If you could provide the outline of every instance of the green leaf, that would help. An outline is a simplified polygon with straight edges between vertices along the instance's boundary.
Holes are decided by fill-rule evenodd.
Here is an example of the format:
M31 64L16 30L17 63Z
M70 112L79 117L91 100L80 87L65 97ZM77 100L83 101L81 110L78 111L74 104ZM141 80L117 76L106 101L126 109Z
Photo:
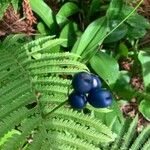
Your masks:
M77 45L75 42L75 45L72 50L72 52L73 52L79 55L83 56L87 56L88 59L88 55L91 51L92 53L99 47L97 46L102 44L100 43L102 43L104 39L103 39L107 32L107 22L105 17L101 18L100 18L91 23L87 28L81 37L80 41L76 41L79 43Z
M114 86L113 91L120 97L126 100L130 100L133 95L135 94L135 90L131 87L129 83L130 81L130 77L128 72L126 71L120 71L119 74L119 76Z
M79 10L78 6L74 3L70 2L68 2L64 4L59 11L56 16L57 23L60 25L64 24L68 19L67 18L72 15L78 12Z
M124 44L123 42L119 44L119 47L117 52L119 53L117 55L120 57L128 57L128 53L129 49L128 48L125 44L125 42Z
M117 62L114 58L103 52L98 52L95 56L94 55L90 61L91 66L98 75L111 87L113 87L113 86L118 78L119 72L119 67Z
M91 16L95 15L93 14L97 12L100 11L101 1L99 0L92 0L91 4L90 5L90 11L89 15Z
M47 32L43 23L41 22L40 21L37 25L37 28L40 33L45 35Z
M69 46L67 47L73 46L73 45L75 42L77 38L76 32L78 31L78 28L76 23L71 22L69 23L66 25L65 25L60 34L60 38L67 39L68 39L68 42L64 44L61 44L65 47Z
M128 37L130 39L138 39L144 37L144 36L147 32L144 28L140 27L137 26L136 28L134 27L128 26L127 38Z
M44 22L49 28L54 24L53 15L53 13L50 7L42 0L28 0L30 1L30 5L31 5L33 11L38 14L38 15Z
M109 20L111 20L119 17L117 16L119 15L123 5L123 0L111 0L110 6L109 7L106 13L106 15L108 19Z
M146 52L142 51L140 51L138 55L138 59L140 60L142 67L142 71L144 83L144 85L147 91L148 90L150 89L150 69L149 71L150 63L150 54Z
M136 12L134 12L128 19L126 22L131 26L135 28L142 28L149 29L150 28L150 24L148 20L141 15L140 15ZM122 18L126 17L134 8L130 6L124 5L122 9L122 13L120 14L122 14Z
M109 43L118 41L125 37L125 36L127 33L128 29L126 25L124 24L121 25L112 33L105 39L104 43ZM111 30L121 22L122 21L116 20L114 20L110 22L110 30Z
M145 118L149 121L150 121L150 101L146 100L142 100L140 103L139 108L139 110Z

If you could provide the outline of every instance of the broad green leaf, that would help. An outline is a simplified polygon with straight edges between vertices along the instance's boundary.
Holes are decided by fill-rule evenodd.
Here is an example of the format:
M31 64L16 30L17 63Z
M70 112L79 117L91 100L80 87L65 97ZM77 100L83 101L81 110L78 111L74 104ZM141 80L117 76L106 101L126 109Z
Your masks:
M144 37L144 35L148 32L143 28L141 28L137 26L136 28L134 27L128 26L127 38L128 37L130 39L138 39Z
M40 33L45 35L47 33L44 25L42 22L40 22L37 24L37 28Z
M72 22L68 23L67 25L65 25L60 34L60 38L67 39L68 39L68 42L65 44L64 42L63 46L65 47L69 46L67 47L73 46L73 45L75 42L77 38L76 32L78 31L78 28L76 23L73 23Z
M149 121L150 121L150 101L148 100L142 100L139 106L139 110L145 118Z
M124 2L122 1L124 0L111 0L110 6L109 7L106 13L106 15L108 19L109 20L111 20L119 17L117 16L119 15L122 8Z
M135 90L130 86L130 77L128 72L126 71L120 71L119 74L119 76L114 86L113 91L121 98L125 100L130 100L133 96L135 94Z
M126 25L124 24L121 25L112 33L104 40L104 43L109 43L118 41L125 37L127 33L128 29ZM116 20L114 20L110 22L110 31L122 21Z
M101 52L98 52L95 56L94 55L90 61L91 66L98 75L112 88L112 87L115 83L118 78L119 72L119 67L117 61L112 57L105 53L100 51Z
M149 29L150 28L150 24L148 20L141 15L140 15L136 12L134 12L128 19L126 22L131 26L135 28L140 28L143 29L141 28ZM126 17L134 8L130 6L124 5L122 9L122 12L120 13L122 16L122 18Z
M29 0L33 11L39 15L39 16L45 23L49 28L54 24L53 13L50 7L42 0Z
M84 32L82 36L81 37L80 41L78 41L78 46L75 42L75 45L72 50L72 52L73 52L79 55L84 56L88 55L90 52L94 52L97 48L99 43L99 46L103 41L105 39L103 39L107 32L107 21L105 17L102 18L100 18L91 23Z
M142 51L140 51L138 55L138 59L140 60L142 67L142 71L144 83L144 85L147 91L148 89L150 92L149 88L150 90L150 68L149 70L150 66L150 54L146 52Z
M118 51L117 51L119 56L122 57L128 57L128 52L129 50L125 44L125 42L124 44L123 42L119 44Z
M99 0L92 0L91 4L90 5L90 10L89 15L92 16L95 14L93 13L100 11L101 1Z
M78 12L79 10L78 6L74 3L72 2L68 2L64 4L59 11L56 16L57 23L60 25L64 24L67 20L68 17Z

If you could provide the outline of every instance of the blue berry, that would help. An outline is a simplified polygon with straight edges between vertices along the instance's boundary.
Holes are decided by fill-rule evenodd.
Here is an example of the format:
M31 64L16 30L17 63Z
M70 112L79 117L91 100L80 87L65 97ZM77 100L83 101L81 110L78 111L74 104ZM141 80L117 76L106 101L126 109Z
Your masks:
M93 107L98 108L104 108L110 106L112 103L112 96L110 92L106 90L98 88L94 88L96 89L92 89L89 94L87 100Z
M91 75L93 79L92 88L92 89L95 88L101 88L102 86L102 84L99 78L97 77L99 76L97 76L93 74Z
M89 92L92 88L93 78L91 75L91 74L85 72L82 72L75 74L73 80L72 81L72 85L74 89L77 93L85 94Z
M72 92L69 97L69 101L71 106L76 109L83 109L85 106L87 102L86 96L84 95L73 92Z

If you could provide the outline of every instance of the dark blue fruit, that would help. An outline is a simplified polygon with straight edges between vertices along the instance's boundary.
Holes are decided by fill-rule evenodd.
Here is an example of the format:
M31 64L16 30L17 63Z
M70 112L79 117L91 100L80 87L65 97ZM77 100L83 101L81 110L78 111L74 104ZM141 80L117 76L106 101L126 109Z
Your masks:
M98 88L94 88L96 89L92 89L89 94L87 100L93 107L98 108L104 108L110 106L112 103L112 96L110 92L106 90Z
M73 80L72 81L72 85L74 89L77 93L85 94L89 92L92 88L93 80L93 76L92 78L91 74L85 72L81 72L76 74L75 73Z
M99 78L97 77L99 76L97 76L93 74L91 75L93 79L92 88L92 89L95 88L101 88L102 86L102 84Z
M73 93L70 94L69 99L70 104L73 108L78 109L83 109L85 106L87 102L86 96L84 95L73 92Z

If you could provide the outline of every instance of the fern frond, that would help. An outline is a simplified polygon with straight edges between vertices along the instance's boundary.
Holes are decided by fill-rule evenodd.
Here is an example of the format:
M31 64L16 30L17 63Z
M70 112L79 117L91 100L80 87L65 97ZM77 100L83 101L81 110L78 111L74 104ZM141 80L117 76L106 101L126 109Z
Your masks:
M53 68L48 66L48 67L45 68L33 69L29 72L31 72L31 75L35 76L36 75L44 75L50 73L48 74L52 73L50 74L55 74L66 75L64 74L68 75L72 75L78 72L80 67L74 68L73 67L67 68L55 67ZM81 68L80 71L85 71L85 69Z
M1 0L0 5L0 20L1 20L6 10L11 2L11 0Z
M0 81L7 79L6 78L11 76L11 75L16 73L16 72L20 73L21 67L19 66L11 66L11 70L10 71L6 71L8 70L6 69L0 72ZM8 69L9 69L9 68L8 67Z
M150 126L147 126L141 133L140 135L139 133L139 135L134 142L131 147L130 150L137 150L141 148L143 144L150 136Z
M47 142L43 142L40 150L52 150L52 149L49 142L45 141ZM31 148L30 150L32 150ZM35 148L35 150L36 150L36 149Z
M4 135L5 134L10 130L20 123L23 119L27 118L27 116L32 114L34 111L32 110L29 111L27 108L23 107L21 108L20 108L12 113L10 115L3 119L1 119L0 126L1 130L0 131L0 137L3 137Z
M88 126L92 128L100 133L104 134L104 135L109 137L113 139L114 137L115 139L115 137L107 126L103 124L100 120L98 120L93 117L89 115L86 115L82 113L80 113L71 109L65 108L60 108L59 110L55 111L53 115L61 118L65 118L65 119L69 118L73 120L78 123L78 122L82 122L82 124L85 124L83 125Z
M26 52L28 56L32 56L34 54L38 52L39 53L40 52L44 53L42 52L49 51L56 46L63 44L65 41L66 43L66 39L54 39L52 40L47 40L46 42L44 41L43 43L43 40L38 40L38 42L34 41L34 47L33 44L30 48L30 45L27 44L24 48L26 49ZM38 45L35 45L36 44Z
M142 150L149 150L150 148L150 139L148 140L147 141L143 146L141 149Z
M38 83L35 87L35 90L36 88L39 92L44 93L44 92L47 93L53 93L53 92L65 94L68 92L68 87L53 85L38 85Z
M1 44L0 53L0 94L0 111L2 112L0 115L0 138L16 127L22 133L19 135L15 135L6 141L1 147L2 150L13 150L26 148L27 149L41 149L46 150L45 145L49 146L49 149L66 149L97 149L100 143L114 141L114 134L98 119L73 110L67 105L63 106L63 108L52 113L49 121L42 116L48 113L61 103L65 101L68 97L68 88L70 87L72 74L83 71L88 71L88 68L83 64L77 61L81 57L79 56L68 52L62 53L58 53L57 48L66 40L62 39L51 39L54 37L44 37L28 43L23 46L17 40L20 36L15 36L9 37L3 42L6 44ZM55 133L57 133L61 144L55 145ZM27 139L30 135L33 139L33 142L29 143ZM6 42L10 42L8 47ZM54 52L54 46L57 53ZM70 93L72 89L69 89Z
M83 125L78 124L80 123L75 123L74 121L70 120L58 119L58 118L56 119L55 118L51 119L52 120L46 122L45 125L48 128L46 129L60 131L65 131L65 130L78 135L78 137L79 137L86 140L87 141L92 142L90 143L98 144L104 142L109 142L113 140L113 139L92 129L93 128L89 128Z
M16 88L22 86L20 85L24 85L24 84L29 82L27 78L23 77L25 78L17 78L17 79L10 82L5 85L6 86L1 87L0 92L0 96L1 96L10 92Z
M1 96L0 99L0 104L3 105L11 102L16 100L16 99L24 94L26 94L26 93L31 91L31 86L30 88L28 83L22 85L21 86L14 89L7 94Z
M24 34L14 34L16 35L11 35L7 36L1 44L1 45L0 49L5 51L7 48L7 50L12 52L12 51L16 54L20 48L22 46L27 42L22 40L24 38L25 38L26 35ZM18 41L21 40L21 42Z
M57 145L55 144L60 145L64 144L66 145L77 148L77 149L88 150L101 150L97 147L96 147L92 144L87 142L82 139L79 138L72 135L67 135L69 134L62 133L51 131L47 134L49 134L49 140L51 143Z
M0 62L0 64L1 68L4 64L9 63L13 61L13 59L9 57L5 57L8 55L3 55L3 57L1 57Z
M56 60L59 59L57 60L64 59L69 59L74 60L80 58L80 56L76 54L67 52L61 53L52 53L54 54L50 53L46 52L47 53L37 53L40 54L40 58L41 60L45 60L49 59L52 60L52 59Z
M51 146L50 144L50 150L78 150L74 147L72 147L64 144L60 145L56 145L52 144Z
M45 109L46 112L49 112L50 110L49 106L44 104L59 104L64 101L66 100L66 95L64 94L58 93L60 94L56 94L44 93L44 96L43 94L40 100L45 106L45 108L46 106L48 110Z
M21 134L19 135L14 136L3 146L2 150L14 150L21 149L25 143L27 139L26 138L30 136L31 133L32 135L32 131L39 125L40 119L38 118L33 117L31 118L26 120L23 124L20 130L21 132Z
M150 146L150 125L149 125L142 130L140 134L137 133L137 130L138 116L136 116L131 123L130 119L126 119L119 134L116 139L113 143L104 145L103 148L105 150L149 150Z
M12 5L15 10L16 11L17 11L19 0L1 0L0 3L0 20L1 20L9 5L12 4Z
M123 138L123 142L121 148L119 149L123 150L127 150L130 144L130 142L131 142L134 135L136 131L135 128L136 130L138 120L138 116L136 116L130 125L130 126L127 133L125 134Z
M120 147L122 143L121 142L124 135L127 131L131 122L131 120L130 119L126 119L122 127L120 132L115 141L111 146L111 150L118 150Z
M1 114L0 112L0 118L2 118L8 115L10 115L8 114L24 106L25 105L30 104L28 103L34 102L35 96L33 95L30 94L32 93L26 93L20 97L16 97L18 98L13 102L9 104L9 103L5 105L3 105L0 109Z
M35 76L34 78L33 76L32 82L35 84L42 84L57 85L68 86L72 83L71 82L70 80L61 78L57 76L43 77L39 77Z
M43 143L46 144L45 140L46 142L46 138L48 138L48 135L44 129L43 130L41 129L40 128L39 132L38 132L34 135L33 136L34 139L32 143L30 144L29 145L26 150L41 150L42 145ZM47 142L48 144L50 143L48 142Z
M65 66L69 66L67 67L71 66L74 67L85 68L85 65L82 64L76 61L63 59L64 60L53 60L39 61L35 61L29 65L29 69L41 68L40 69L43 67L44 68L48 66L52 66L50 67L57 66L61 67Z

